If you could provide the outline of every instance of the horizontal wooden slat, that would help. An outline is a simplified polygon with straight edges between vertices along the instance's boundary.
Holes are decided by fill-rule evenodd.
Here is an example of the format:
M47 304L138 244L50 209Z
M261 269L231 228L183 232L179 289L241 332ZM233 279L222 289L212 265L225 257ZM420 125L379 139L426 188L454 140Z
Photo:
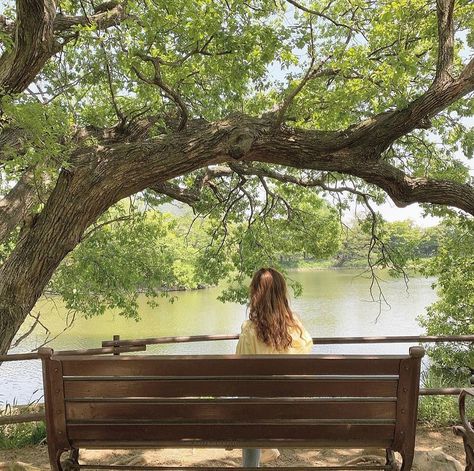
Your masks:
M14 414L0 415L0 426L9 424L13 424L44 421L46 417L44 412L39 413Z
M220 442L246 440L267 440L271 439L304 440L310 441L324 440L351 441L362 444L383 441L388 444L394 437L394 425L367 425L352 424L342 425L329 425L321 424L315 425L299 424L270 425L263 427L257 424L245 424L241 425L227 424L158 424L120 424L110 423L101 425L80 424L68 425L68 436L72 441L76 440L117 441L123 440L131 443L138 442L148 442L156 446L160 446L160 441L171 441L182 442L210 440Z
M394 419L396 412L396 402L375 402L355 403L350 401L340 402L331 401L305 402L295 400L291 402L276 402L264 403L252 401L243 402L221 401L212 401L165 402L152 404L146 403L93 403L83 402L66 404L66 417L68 421L75 420L103 420L112 419L116 420L125 419L134 420L147 419L151 420L166 419L179 421L212 419L226 421L249 418L253 420L272 419L362 419L368 418L375 419Z
M125 404L132 403L160 404L163 403L175 402L184 404L190 401L196 400L202 403L207 402L241 402L270 403L277 402L290 403L298 402L305 403L309 402L314 403L322 401L340 402L344 402L348 401L356 403L375 402L397 402L397 397L367 397L333 397L329 398L319 397L256 397L252 398L244 397L231 397L209 398L204 397L195 399L193 398L176 398L172 397L162 398L142 398L136 397L114 398L99 397L91 398L70 398L66 399L66 403L78 403L82 402L93 403L115 403L119 402Z
M400 357L386 356L329 356L307 355L265 355L240 357L235 355L225 356L159 356L151 355L138 357L129 356L113 357L85 357L77 358L57 357L63 362L63 372L65 376L87 376L91 375L118 376L197 376L265 375L283 374L298 375L393 375L399 374Z
M307 396L342 397L359 397L363 396L380 397L392 397L397 395L397 381L362 381L356 380L342 381L302 380L282 381L274 380L238 381L228 380L224 381L204 380L180 381L169 380L159 381L142 381L138 380L132 382L110 381L64 381L66 398L103 397L189 397L212 396L277 397L303 397Z
M271 428L277 426L309 426L313 427L328 426L388 426L395 427L395 419L334 419L283 419L262 420L228 421L224 423L222 421L208 420L186 421L186 422L170 420L163 421L149 420L144 419L140 420L109 420L103 421L70 421L67 425L72 427L77 425L86 426L100 426L104 425L109 426L137 426L142 427L157 426L165 428L177 425L185 427L198 426L212 427L221 426L245 427L250 426L256 426L264 428Z
M196 448L275 448L334 448L334 439L322 439L314 440L300 439L296 440L282 439L272 439L232 440L186 440L180 441L160 440L158 444L149 441L137 440L132 443L122 440L101 440L75 439L70 441L70 445L75 448L100 449L114 449L139 448L146 449L158 446L164 448L187 448L191 447ZM353 439L341 439L337 441L337 448L354 448L358 447L363 448L386 448L390 446L392 439L381 439L377 437L373 439L364 441L360 438L357 442Z
M136 376L126 376L91 375L87 376L63 376L64 380L71 381L114 381L127 382L140 380L141 381L161 381L165 380L182 381L204 380L239 381L272 380L311 380L315 381L319 380L330 381L350 381L354 380L363 381L397 381L400 376L394 375L254 375L250 376L246 375L212 376L208 375L190 376Z

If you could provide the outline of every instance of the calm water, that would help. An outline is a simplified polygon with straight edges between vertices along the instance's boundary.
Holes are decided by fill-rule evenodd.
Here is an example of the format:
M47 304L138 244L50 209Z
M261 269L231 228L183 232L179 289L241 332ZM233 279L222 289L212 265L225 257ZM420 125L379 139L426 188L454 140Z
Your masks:
M417 278L410 279L407 290L403 280L389 279L383 283L383 292L390 306L383 305L379 318L379 305L370 301L369 280L359 276L356 270L325 270L321 271L291 273L292 277L303 284L303 296L292 300L292 307L298 314L313 337L322 336L418 335L423 333L415 318L436 298L431 286L432 280ZM246 315L245 306L231 303L223 304L216 300L221 288L212 289L176 293L178 299L172 304L163 299L157 308L150 308L143 298L140 304L141 321L127 319L110 312L101 317L90 319L77 318L73 327L49 343L53 349L100 348L102 340L111 339L114 334L119 334L122 339L129 338L208 334L232 334L240 332L240 326ZM22 404L41 397L42 383L40 361L31 361L4 363L0 368L0 406L6 402L16 401ZM165 354L225 354L234 352L236 341L221 341L184 344L163 345L148 347L149 352ZM57 300L43 300L36 306L36 312L40 310L42 323L50 330L52 338L64 329L66 322L66 312ZM313 350L322 353L402 353L407 351L408 344L317 346ZM44 342L44 330L37 326L36 331L10 352L28 352ZM29 320L23 327L24 333L31 324Z

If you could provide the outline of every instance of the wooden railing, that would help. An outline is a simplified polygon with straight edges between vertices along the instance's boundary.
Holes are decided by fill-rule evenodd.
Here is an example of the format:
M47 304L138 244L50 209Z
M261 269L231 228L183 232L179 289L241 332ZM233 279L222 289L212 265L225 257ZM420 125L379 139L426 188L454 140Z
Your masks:
M55 355L94 355L109 354L111 353L116 354L117 352L122 353L142 351L146 351L146 345L142 344L138 344L140 345L123 347L120 346L116 347L105 347L93 349L67 350L55 351ZM0 355L0 362L31 360L40 358L37 352L32 352L30 353L14 354Z
M469 343L474 342L474 335L458 335L454 336L384 336L362 337L313 337L313 344L354 344L377 343L443 343L450 342ZM239 338L239 334L232 334L230 335L205 335L189 336L167 337L132 339L121 340L119 336L115 335L113 340L102 342L102 347L118 347L159 344L174 343L181 343L207 341L236 340Z

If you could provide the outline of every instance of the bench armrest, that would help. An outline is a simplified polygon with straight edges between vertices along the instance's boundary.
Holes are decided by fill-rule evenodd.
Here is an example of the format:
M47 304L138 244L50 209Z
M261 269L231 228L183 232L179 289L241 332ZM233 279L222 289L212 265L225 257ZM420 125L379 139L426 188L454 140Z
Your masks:
M472 434L474 440L474 430L472 425L469 421L466 416L466 397L469 396L474 397L474 388L466 388L461 391L459 398L459 410L462 424L465 428L466 432Z
M474 397L474 388L466 388L461 391L459 398L459 409L462 425L456 426L453 427L453 431L458 436L462 436L465 448L467 469L474 469L474 431L473 424L466 418L466 398L469 396Z

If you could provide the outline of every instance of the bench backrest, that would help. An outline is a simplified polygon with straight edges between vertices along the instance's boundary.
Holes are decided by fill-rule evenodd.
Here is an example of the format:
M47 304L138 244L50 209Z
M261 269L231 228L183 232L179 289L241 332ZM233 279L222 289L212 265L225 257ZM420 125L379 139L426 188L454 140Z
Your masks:
M118 356L105 357L83 356L55 356L50 349L41 349L43 367L48 435L54 438L60 448L201 446L230 447L256 446L263 447L310 447L333 446L363 447L372 446L391 448L395 451L414 445L422 347L412 347L408 356L331 356L309 355L245 356Z

